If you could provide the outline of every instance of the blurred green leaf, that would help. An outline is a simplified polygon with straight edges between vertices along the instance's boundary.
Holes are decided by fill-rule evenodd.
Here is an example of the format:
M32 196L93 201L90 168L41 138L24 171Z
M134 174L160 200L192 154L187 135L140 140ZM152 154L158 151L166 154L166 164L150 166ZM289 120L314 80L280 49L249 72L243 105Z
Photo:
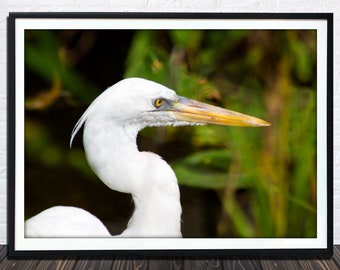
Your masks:
M293 42L290 42L290 48L292 52L292 56L293 66L296 71L296 74L299 80L303 82L307 82L310 81L312 76L315 76L315 66L314 68L316 58L312 51L308 48L308 44L303 40L298 37L298 33L294 32L290 32L290 36L293 40Z
M228 168L230 164L230 155L227 150L209 150L192 154L184 158L171 163L171 165L176 174L180 184L190 186L203 188L216 189L223 188L229 185L228 179L232 177L238 179L237 184L237 188L244 188L249 186L251 180L245 175L230 175L228 172Z
M251 237L256 237L256 233L251 221L244 210L242 208L235 200L233 197L225 196L221 197L223 208L229 216L232 221L233 226L236 233L242 237L250 238Z
M62 89L73 94L84 101L89 102L95 98L98 92L95 86L86 80L77 70L69 68L62 60L60 53L60 49L56 34L52 31L42 30L44 31L36 31L27 34L28 36L25 43L25 63L26 67L40 76L48 83L52 85L55 80L60 80Z
M175 47L182 47L186 49L187 50L192 50L196 51L200 46L203 35L204 32L200 30L195 31L189 30L171 30L173 31L169 31L169 35Z

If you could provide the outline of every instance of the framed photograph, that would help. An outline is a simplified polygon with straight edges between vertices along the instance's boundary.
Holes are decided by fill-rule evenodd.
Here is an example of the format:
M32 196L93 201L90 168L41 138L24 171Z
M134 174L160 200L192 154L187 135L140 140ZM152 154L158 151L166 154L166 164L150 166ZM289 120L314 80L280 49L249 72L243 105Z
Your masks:
M287 14L245 13L10 13L8 21L8 212L9 253L13 256L48 255L94 255L205 256L229 255L240 256L299 256L330 255L333 249L333 13Z

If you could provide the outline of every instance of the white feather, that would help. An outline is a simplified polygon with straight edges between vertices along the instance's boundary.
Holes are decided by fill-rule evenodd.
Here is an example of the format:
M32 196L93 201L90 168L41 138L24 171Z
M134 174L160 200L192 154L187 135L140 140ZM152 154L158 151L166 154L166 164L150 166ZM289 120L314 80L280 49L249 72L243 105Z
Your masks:
M107 229L99 219L82 209L74 207L57 206L48 209L29 219L25 224L25 236L28 237L96 237L109 237L111 236Z

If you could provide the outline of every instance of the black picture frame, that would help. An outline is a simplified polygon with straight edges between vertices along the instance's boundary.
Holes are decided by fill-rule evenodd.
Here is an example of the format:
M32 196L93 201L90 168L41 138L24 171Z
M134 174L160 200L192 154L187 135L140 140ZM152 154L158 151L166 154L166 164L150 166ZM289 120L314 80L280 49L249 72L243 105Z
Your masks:
M278 256L282 257L321 256L331 256L333 249L333 14L329 13L85 13L37 13L10 13L8 19L8 200L8 233L9 255L14 257L33 256L88 256L101 255L110 256L114 255L137 256L250 256L263 257ZM133 21L136 29L140 26L139 22L145 21L170 23L170 27L178 21L182 23L183 29L198 27L189 23L213 24L220 23L221 29L229 29L229 24L224 26L227 21L237 28L242 29L246 26L250 29L276 29L278 22L283 23L280 29L313 29L317 31L318 43L318 59L317 68L318 92L317 123L318 161L323 161L321 167L318 167L318 190L317 203L318 207L317 238L309 239L304 243L299 245L300 239L289 238L265 239L251 239L249 244L243 239L219 239L217 240L233 243L226 249L224 244L214 246L208 242L212 239L126 239L126 244L112 248L112 243L100 243L102 239L28 239L24 238L23 217L23 186L25 174L23 168L23 164L25 144L23 138L25 130L23 112L24 108L23 97L25 91L23 66L24 50L23 34L26 30L33 29L80 29L102 29L103 25L102 21L109 21L113 23L105 29L115 29L110 27L118 20L128 22L123 28L128 29ZM133 241L138 241L137 246ZM143 27L148 27L147 23Z

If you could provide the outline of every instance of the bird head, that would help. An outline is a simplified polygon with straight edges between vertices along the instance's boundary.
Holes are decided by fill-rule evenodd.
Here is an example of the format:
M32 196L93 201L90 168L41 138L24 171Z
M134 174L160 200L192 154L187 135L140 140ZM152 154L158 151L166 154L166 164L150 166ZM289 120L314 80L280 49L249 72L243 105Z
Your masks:
M82 125L90 119L110 121L123 126L129 125L134 126L139 130L147 126L167 126L172 125L176 126L185 125L214 124L234 126L249 126L257 127L270 125L269 123L258 118L222 108L179 96L172 90L160 84L145 79L137 78L129 78L121 81L112 86L105 91L91 104L87 110L79 120L72 133L71 140L71 144L75 135Z

